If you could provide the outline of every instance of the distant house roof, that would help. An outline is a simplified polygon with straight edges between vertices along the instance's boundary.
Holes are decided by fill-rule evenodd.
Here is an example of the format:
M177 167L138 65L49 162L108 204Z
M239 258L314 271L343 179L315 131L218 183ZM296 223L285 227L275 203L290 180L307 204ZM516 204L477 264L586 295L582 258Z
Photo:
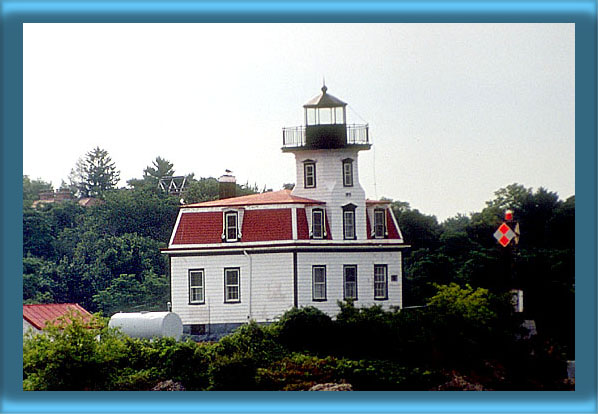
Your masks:
M57 324L57 319L63 316L68 316L71 311L80 314L84 321L89 321L92 316L90 313L78 304L74 303L66 303L62 304L45 304L23 305L23 318L37 329L41 330L49 323Z
M184 205L182 208L195 207L216 207L233 206L256 205L279 204L325 204L325 202L302 197L295 196L291 194L291 190L279 190L281 191L269 192L217 200L198 203Z
M86 197L78 200L78 204L83 207L88 207L106 203L101 199L93 197Z

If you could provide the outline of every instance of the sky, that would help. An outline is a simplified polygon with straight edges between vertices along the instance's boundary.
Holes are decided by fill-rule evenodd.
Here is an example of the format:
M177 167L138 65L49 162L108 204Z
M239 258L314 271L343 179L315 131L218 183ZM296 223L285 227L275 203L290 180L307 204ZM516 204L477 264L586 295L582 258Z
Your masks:
M386 198L410 202L411 207L442 220L457 215L481 211L497 190L513 183L554 191L564 200L575 193L575 107L574 24L28 24L24 25L23 174L51 182L57 188L68 176L78 159L97 146L107 150L120 173L122 187L130 178L139 178L158 155L173 163L176 175L194 173L196 177L218 177L230 168L240 184L248 183L277 190L295 181L294 155L282 153L282 128L303 125L303 104L320 92L324 78L329 93L348 103L348 123L368 123L373 148L359 153L360 182L369 199Z

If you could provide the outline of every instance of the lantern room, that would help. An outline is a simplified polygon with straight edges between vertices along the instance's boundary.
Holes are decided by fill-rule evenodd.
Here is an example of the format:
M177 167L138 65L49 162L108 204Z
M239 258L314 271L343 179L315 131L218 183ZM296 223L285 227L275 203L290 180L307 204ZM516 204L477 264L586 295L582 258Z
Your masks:
M368 125L348 125L346 121L346 110L347 104L341 100L327 93L328 88L324 85L321 89L321 93L310 100L304 106L304 126L299 127L283 128L283 151L291 151L301 149L333 149L357 146L361 149L369 149Z
M335 97L327 93L327 88L324 84L322 88L322 93L312 99L304 105L305 115L305 126L326 125L340 125L345 124L346 114L346 103Z

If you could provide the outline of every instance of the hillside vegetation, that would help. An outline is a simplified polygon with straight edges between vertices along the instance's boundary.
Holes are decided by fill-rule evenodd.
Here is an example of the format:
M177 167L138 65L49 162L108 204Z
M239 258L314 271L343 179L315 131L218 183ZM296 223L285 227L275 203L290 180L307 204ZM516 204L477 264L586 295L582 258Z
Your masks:
M564 360L574 359L575 239L575 197L561 200L555 192L512 184L498 190L481 212L459 215L440 223L434 216L421 213L406 202L394 201L392 206L406 242L412 246L404 261L404 305L417 308L387 313L378 308L359 309L344 303L335 321L312 310L291 310L276 324L266 327L251 324L217 344L174 343L164 340L148 343L125 338L98 327L107 342L85 342L96 362L108 358L118 361L100 384L73 381L69 386L97 389L140 389L155 381L170 379L182 382L188 389L287 389L325 380L350 382L359 389L367 389L369 383L380 389L427 389L439 386L451 376L461 378L459 373L482 378L485 387L496 389L553 389L559 386ZM216 199L218 191L217 179L187 176L188 186L182 195L171 196L158 188L159 178L175 174L172 164L159 157L143 171L143 178L128 180L128 188L115 188L115 178L94 172L93 164L117 173L106 152L96 149L86 155L104 157L102 162L80 160L68 184L62 182L61 189L70 191L73 200L33 205L40 191L52 190L51 183L23 176L23 303L78 303L87 309L108 316L118 311L165 310L169 295L166 260L159 249L167 246L182 197L187 203ZM43 358L54 347L65 343L45 336L26 342L25 385L32 389L62 389L61 383L48 380L49 375L67 382L66 373ZM500 247L493 237L506 209L512 209L522 232L518 246ZM524 314L514 315L506 302L512 288L524 290ZM518 329L523 319L535 321L538 334L526 342L515 339L526 335ZM77 204L78 197L92 196L103 202L87 208ZM257 185L238 186L238 195L258 192ZM196 363L171 362L170 358L198 358ZM184 374L192 365L203 374ZM81 330L82 342L92 330ZM504 379L490 377L504 371ZM233 366L247 373L236 375ZM89 363L81 356L80 364ZM81 376L90 366L83 366ZM73 379L79 374L68 372Z

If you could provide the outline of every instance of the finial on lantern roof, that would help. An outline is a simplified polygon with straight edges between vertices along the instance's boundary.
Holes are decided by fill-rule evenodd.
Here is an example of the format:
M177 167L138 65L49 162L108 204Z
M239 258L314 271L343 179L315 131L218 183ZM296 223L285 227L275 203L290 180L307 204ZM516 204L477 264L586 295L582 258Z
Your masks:
M325 77L323 77L323 87L321 89L324 94L326 93L327 89L326 85L325 84Z

